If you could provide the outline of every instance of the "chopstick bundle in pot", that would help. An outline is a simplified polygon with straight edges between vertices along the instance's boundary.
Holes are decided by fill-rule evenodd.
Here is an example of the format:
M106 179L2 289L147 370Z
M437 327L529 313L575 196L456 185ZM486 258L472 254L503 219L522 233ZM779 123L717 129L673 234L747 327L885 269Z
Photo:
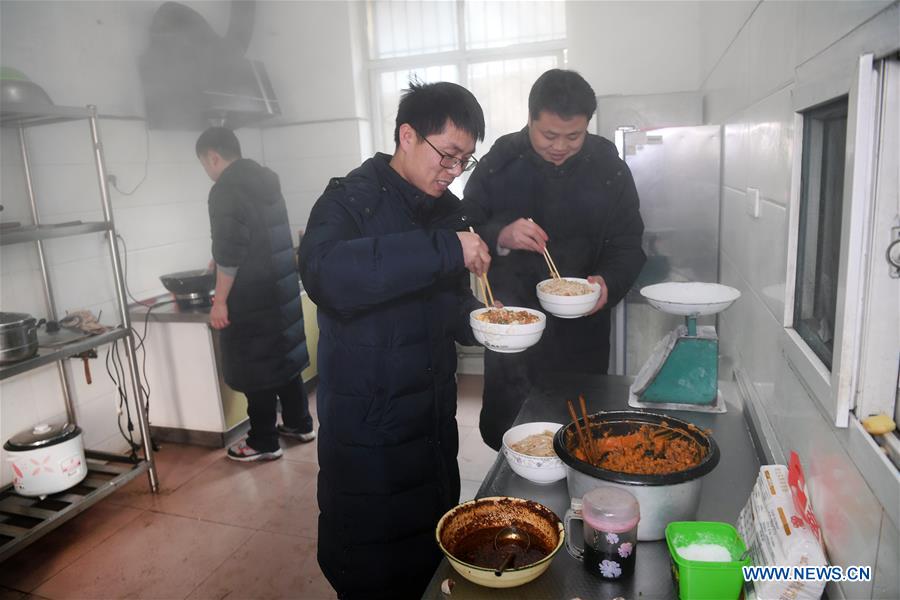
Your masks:
M584 420L585 433L593 456L599 459L600 455L592 431L591 422L588 414L586 410L586 402L583 394L579 394L579 398L580 406Z
M579 441L579 445L586 459L589 464L595 464L591 446L590 446L584 433L581 427L572 402L571 400L567 400L567 406L574 423Z

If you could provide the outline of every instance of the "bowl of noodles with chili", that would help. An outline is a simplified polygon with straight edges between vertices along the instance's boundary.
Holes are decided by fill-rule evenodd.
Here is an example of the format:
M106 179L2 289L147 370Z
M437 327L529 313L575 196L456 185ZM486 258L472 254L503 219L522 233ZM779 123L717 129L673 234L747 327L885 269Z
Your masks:
M518 475L536 484L549 484L564 479L566 475L565 465L553 449L553 435L563 426L559 423L547 422L531 422L514 426L505 433L502 439L503 453L511 469Z
M541 339L546 323L546 316L540 311L528 308L516 307L506 307L502 308L480 308L470 312L470 325L477 341L490 350L502 353L516 353L521 352L534 345Z
M600 485L611 485L625 488L639 501L641 516L638 529L638 541L664 540L666 526L669 522L694 520L701 496L702 478L715 468L720 458L720 451L710 432L686 421L664 415L638 411L602 411L587 416L587 427L583 417L560 428L554 436L554 450L566 466L567 487L571 497L577 498Z

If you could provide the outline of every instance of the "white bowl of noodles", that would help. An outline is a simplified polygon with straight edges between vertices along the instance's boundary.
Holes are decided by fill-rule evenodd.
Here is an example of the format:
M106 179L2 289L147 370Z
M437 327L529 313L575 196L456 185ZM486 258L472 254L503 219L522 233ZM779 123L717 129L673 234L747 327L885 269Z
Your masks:
M516 474L534 483L541 484L549 484L564 479L566 475L565 465L553 450L553 436L563 426L559 423L547 422L532 422L515 426L508 430L502 438L503 452L510 467Z
M477 341L490 350L502 353L516 353L521 352L534 345L541 339L546 323L546 316L540 311L528 308L514 307L488 309L484 308L476 309L470 313L470 324Z
M600 283L590 283L587 279L572 277L563 277L544 280L537 284L536 289L538 299L542 307L548 312L557 317L570 319L582 317L592 310L599 298L601 291Z

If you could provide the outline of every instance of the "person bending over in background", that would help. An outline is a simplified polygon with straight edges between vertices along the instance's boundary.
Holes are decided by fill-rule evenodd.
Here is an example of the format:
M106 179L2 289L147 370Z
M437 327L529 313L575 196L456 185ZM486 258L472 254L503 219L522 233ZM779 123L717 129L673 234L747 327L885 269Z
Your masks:
M216 289L210 316L211 327L220 330L224 380L232 388L247 395L250 430L247 438L228 448L227 457L238 461L272 460L282 456L278 434L305 442L313 441L315 434L300 373L309 363L301 306L300 293L288 216L278 177L273 171L241 156L240 142L232 131L218 126L203 131L196 144L196 153L205 171L214 182L208 200L213 256L216 266ZM277 404L280 399L283 424L276 427Z
M528 100L529 116L526 128L499 138L474 171L465 188L464 199L467 213L482 224L475 229L485 240L494 258L490 279L494 295L508 305L540 309L535 285L551 276L542 254L549 241L551 254L562 276L582 277L601 284L602 291L589 316L577 319L561 319L548 314L546 328L539 344L520 354L485 353L485 381L479 429L486 444L499 451L503 433L512 425L535 379L546 374L572 372L606 374L609 360L610 308L622 299L637 277L646 259L641 246L643 227L635 184L626 163L619 158L614 143L586 131L596 107L595 93L577 72L554 69L542 74L532 86Z
M478 303L469 289L466 269L480 275L490 264L489 250L477 235L470 233L459 200L446 188L472 164L476 141L484 138L484 116L472 93L453 83L411 84L398 105L394 156L378 153L343 178L333 178L312 209L299 252L300 269L305 289L318 307L320 334L318 349L319 502L318 562L340 598L420 598L441 557L433 531L442 514L458 503L460 487L456 414L456 342L475 345L467 315Z

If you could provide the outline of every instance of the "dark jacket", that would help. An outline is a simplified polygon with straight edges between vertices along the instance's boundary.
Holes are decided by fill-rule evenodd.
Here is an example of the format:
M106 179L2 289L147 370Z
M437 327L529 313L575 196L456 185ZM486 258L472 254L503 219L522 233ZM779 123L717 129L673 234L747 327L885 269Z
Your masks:
M457 462L458 438L456 420L456 340L474 345L467 313L478 305L468 288L461 246L454 231L467 227L458 198L449 193L435 200L412 186L390 167L388 155L378 154L342 179L334 179L313 207L299 253L303 285L317 305L319 326L317 407L320 424L318 441L319 565L341 597L388 598L419 597L440 560L433 529L442 514L458 502L460 486Z
M213 258L218 265L239 267L227 302L230 325L221 331L224 377L228 385L241 392L252 392L281 386L297 376L308 363L299 287L287 211L277 174L249 159L238 159L225 169L209 193L209 204Z
M625 296L646 260L640 243L643 229L636 189L628 166L618 157L615 145L602 137L588 134L581 151L558 167L542 159L532 150L526 129L501 137L479 163L466 185L464 199L467 213L481 224L475 228L491 249L493 260L489 276L495 298L505 304L541 309L535 290L536 284L550 276L542 254L514 249L508 256L497 256L497 239L501 229L518 218L533 218L549 235L548 248L561 275L579 277L602 275L609 288L610 298L605 308L592 316L579 319L561 319L548 315L547 329L536 349L541 353L543 366L556 370L587 370L604 374L608 363L610 318L610 308Z

